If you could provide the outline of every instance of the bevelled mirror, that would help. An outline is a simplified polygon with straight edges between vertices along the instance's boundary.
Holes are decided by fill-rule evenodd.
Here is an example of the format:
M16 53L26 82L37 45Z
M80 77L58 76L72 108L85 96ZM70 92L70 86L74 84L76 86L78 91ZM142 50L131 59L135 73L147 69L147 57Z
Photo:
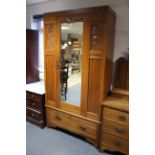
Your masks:
M60 74L60 90L61 98L62 102L69 103L67 104L72 104L76 106L80 106L81 92L81 81L82 61L82 50L83 30L83 22L75 22L73 23L62 23L61 26L61 42L60 61L61 65Z

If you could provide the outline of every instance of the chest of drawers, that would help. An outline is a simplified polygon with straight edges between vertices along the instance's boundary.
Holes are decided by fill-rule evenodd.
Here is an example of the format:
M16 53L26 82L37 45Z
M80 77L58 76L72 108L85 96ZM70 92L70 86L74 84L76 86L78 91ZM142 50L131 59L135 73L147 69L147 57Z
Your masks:
M61 111L58 109L47 107L46 107L47 125L48 126L55 127L59 127L67 130L75 134L79 135L83 137L85 137L86 140L95 145L96 145L97 141L97 135L99 131L99 122L94 121L92 120L84 119L78 116Z
M102 107L102 114L101 127L100 150L108 150L114 152L120 152L125 154L129 154L129 115L128 104L128 100L120 98L113 97L109 97L103 102Z
M45 94L38 94L28 91L26 91L26 120L32 123L41 127L41 128L45 127L46 123L44 122L46 122L45 117Z

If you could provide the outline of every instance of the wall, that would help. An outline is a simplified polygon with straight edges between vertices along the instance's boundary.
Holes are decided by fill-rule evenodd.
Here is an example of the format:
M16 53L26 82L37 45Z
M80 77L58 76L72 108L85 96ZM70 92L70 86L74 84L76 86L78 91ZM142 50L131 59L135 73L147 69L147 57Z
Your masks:
M123 52L126 52L129 46L129 1L127 0L50 0L49 2L45 2L37 4L27 6L26 19L26 28L32 28L31 24L32 22L32 16L36 14L42 14L46 12L50 12L63 10L67 10L95 6L108 5L115 11L117 15L116 26L115 42L114 51L114 61L119 57L123 55Z

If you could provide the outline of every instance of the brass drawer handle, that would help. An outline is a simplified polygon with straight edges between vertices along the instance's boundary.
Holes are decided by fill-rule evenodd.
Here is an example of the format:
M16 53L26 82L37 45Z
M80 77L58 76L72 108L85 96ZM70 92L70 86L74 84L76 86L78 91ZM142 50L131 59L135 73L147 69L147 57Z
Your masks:
M61 117L60 117L56 115L55 118L60 121L61 121Z
M119 117L118 115L118 119L121 121L126 121L126 117L121 115Z
M31 97L33 98L34 96L32 93Z
M115 131L119 133L123 133L124 131L124 129L120 127L116 127L118 128L115 128Z
M88 129L82 126L78 127L81 129L79 130L85 131Z
M122 146L122 142L118 141L115 141L113 142L115 146L120 147Z

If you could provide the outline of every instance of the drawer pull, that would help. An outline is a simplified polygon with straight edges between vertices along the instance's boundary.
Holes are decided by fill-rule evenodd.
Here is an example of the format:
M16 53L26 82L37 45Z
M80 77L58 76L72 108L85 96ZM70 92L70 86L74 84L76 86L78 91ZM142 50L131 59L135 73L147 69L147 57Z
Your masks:
M122 143L119 141L115 141L113 142L115 146L120 147L122 146Z
M120 116L122 115L118 116L118 119L121 121L126 121L126 117L124 116Z
M34 96L32 93L31 97L33 98Z
M86 131L87 128L80 126L79 128L81 129L79 130Z
M124 129L120 127L116 128L115 127L115 131L119 133L123 133L124 131Z
M37 104L34 102L33 101L32 106L35 106Z
M55 118L60 121L61 121L61 117L60 117L56 115Z

